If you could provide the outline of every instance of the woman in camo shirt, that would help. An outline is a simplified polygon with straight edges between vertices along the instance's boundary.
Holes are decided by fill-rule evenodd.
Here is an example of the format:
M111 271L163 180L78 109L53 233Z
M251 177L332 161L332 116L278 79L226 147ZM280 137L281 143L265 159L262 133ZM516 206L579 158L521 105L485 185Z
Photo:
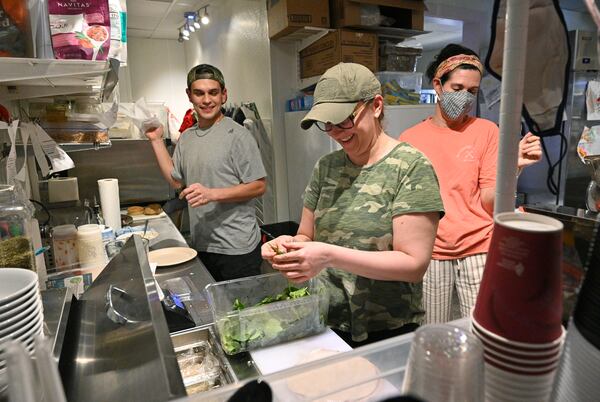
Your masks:
M381 126L384 106L379 82L371 71L359 64L341 62L324 73L317 84L314 96L314 106L300 124L306 130L314 124L340 144L342 148L321 158L315 167L305 193L303 210L298 233L294 236L281 236L262 246L262 256L291 281L300 282L317 276L325 282L330 294L329 325L353 347L414 330L423 318L421 281L430 260L438 221L444 213L436 175L428 159L418 150L387 135Z

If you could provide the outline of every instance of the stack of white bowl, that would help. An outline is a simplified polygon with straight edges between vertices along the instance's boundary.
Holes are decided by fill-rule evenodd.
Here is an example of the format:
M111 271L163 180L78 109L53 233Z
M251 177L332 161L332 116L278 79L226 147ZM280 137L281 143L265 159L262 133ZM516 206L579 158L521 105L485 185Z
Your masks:
M10 339L14 339L22 342L29 353L33 354L35 337L43 332L43 307L38 284L38 277L36 273L25 269L17 268L0 268L0 349L3 342ZM6 370L4 358L0 352L0 378Z

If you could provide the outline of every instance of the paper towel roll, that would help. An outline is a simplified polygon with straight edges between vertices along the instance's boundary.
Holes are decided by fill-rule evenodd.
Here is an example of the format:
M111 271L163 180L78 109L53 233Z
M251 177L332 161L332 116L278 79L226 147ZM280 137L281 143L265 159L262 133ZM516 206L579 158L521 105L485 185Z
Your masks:
M115 232L121 229L121 222L120 205L118 180L113 178L109 178L107 179L102 179L98 180L102 213L104 219L105 225L113 228Z

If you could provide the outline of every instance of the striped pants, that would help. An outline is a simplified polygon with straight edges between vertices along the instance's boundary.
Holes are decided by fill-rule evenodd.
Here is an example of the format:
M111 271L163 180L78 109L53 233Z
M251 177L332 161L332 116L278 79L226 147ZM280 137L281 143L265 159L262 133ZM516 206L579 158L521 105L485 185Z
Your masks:
M436 260L432 259L423 280L423 301L425 313L425 323L445 323L456 317L451 317L453 292L455 288L458 298L461 317L468 317L475 304L485 265L487 253L483 253L452 260Z

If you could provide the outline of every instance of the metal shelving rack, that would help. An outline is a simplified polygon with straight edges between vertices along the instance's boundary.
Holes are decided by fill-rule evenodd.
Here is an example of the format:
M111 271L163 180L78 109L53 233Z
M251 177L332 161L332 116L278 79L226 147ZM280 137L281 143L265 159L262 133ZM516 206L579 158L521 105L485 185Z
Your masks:
M102 102L110 97L118 81L119 61L112 59L104 61L68 60L18 58L0 58L0 103L6 103L58 96L83 96ZM65 143L59 145L68 152L95 149L107 148L111 146L110 141L98 143Z
M303 90L316 84L318 80L319 76L304 78L300 78L300 63L299 52L305 48L330 32L335 31L333 28L325 28L305 26L285 36L274 40L284 43L295 43L296 47L298 68L297 85L298 90ZM429 33L429 31L424 31L409 29L382 27L351 26L343 29L350 29L360 31L375 33L381 38L386 39L394 39L399 41L421 34Z
M64 95L87 95L102 100L109 97L117 82L119 62L113 59L105 61L67 60L16 58L1 58L0 63L0 100L12 101Z

